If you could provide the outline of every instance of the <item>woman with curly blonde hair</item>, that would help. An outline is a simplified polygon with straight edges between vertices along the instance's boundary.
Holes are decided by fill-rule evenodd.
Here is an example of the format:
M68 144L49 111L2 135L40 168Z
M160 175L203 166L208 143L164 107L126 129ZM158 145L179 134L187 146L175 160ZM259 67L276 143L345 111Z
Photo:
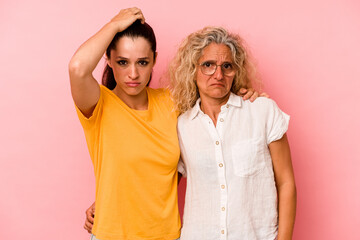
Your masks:
M234 60L234 67L239 70L235 74L231 92L238 93L241 88L251 88L254 81L256 81L255 70L254 66L250 61L248 52L245 48L243 39L237 35L229 33L223 28L219 27L206 27L200 31L195 32L191 34L183 41L169 67L169 72L171 84L171 93L176 105L177 110L182 113L194 106L195 102L199 97L199 92L196 86L195 76L198 65L197 61L201 55L204 48L211 43L214 42L225 45L231 49L232 57Z
M296 206L296 190L290 152L286 134L288 128L289 116L281 111L273 100L266 98L259 98L251 103L234 94L242 87L249 87L253 79L253 68L248 59L248 55L239 36L228 33L225 29L218 27L207 27L188 36L181 45L170 69L172 96L176 107L182 114L178 119L177 125L181 156L178 169L187 179L187 183L181 240L203 239L210 240L226 239L231 240L275 240L291 240L295 218Z

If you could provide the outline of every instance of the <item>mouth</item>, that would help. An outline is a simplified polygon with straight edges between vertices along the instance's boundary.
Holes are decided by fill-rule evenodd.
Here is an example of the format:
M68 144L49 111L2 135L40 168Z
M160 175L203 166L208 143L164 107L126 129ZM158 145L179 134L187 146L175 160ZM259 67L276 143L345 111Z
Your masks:
M136 87L140 85L140 82L125 82L125 84L129 87Z
M213 83L215 84L211 84L210 86L215 87L225 87L225 85L220 83Z

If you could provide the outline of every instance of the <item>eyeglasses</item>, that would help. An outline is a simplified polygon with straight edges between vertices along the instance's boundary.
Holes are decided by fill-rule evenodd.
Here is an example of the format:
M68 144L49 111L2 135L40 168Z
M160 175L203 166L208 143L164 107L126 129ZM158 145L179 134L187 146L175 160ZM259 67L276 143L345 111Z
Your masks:
M220 65L217 65L215 62L211 61L207 61L200 64L199 64L201 71L203 74L211 76L212 75L216 72L218 66L220 66L223 74L227 76L234 76L236 71L233 66L232 63L226 62Z

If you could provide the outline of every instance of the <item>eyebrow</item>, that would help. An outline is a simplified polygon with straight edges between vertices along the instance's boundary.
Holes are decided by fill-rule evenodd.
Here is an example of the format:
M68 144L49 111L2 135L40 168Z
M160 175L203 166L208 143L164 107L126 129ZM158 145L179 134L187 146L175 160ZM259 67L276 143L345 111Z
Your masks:
M119 56L117 56L116 59L117 60L121 59L128 60L130 59L125 57ZM138 60L148 60L151 58L147 57L142 57L140 58L136 59Z
M203 60L201 63L209 62L214 63L218 62L215 60ZM227 63L231 63L232 64L235 62L231 61L226 61L222 62L222 64Z

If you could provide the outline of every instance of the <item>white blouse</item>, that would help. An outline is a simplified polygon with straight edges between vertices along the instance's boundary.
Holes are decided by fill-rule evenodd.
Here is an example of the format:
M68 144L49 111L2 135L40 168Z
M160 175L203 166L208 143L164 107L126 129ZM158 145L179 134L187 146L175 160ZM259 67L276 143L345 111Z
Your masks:
M181 158L178 169L187 179L187 183L181 240L217 240L222 239L235 240L276 239L278 222L277 201L277 192L274 177L272 162L268 146L272 142L280 139L288 129L289 116L282 112L273 100L266 98L258 98L255 102L243 101L241 97L231 94L227 103L221 107L221 111L218 117L216 127L210 118L199 109L200 98L194 107L180 116L178 120L178 133L181 151Z

